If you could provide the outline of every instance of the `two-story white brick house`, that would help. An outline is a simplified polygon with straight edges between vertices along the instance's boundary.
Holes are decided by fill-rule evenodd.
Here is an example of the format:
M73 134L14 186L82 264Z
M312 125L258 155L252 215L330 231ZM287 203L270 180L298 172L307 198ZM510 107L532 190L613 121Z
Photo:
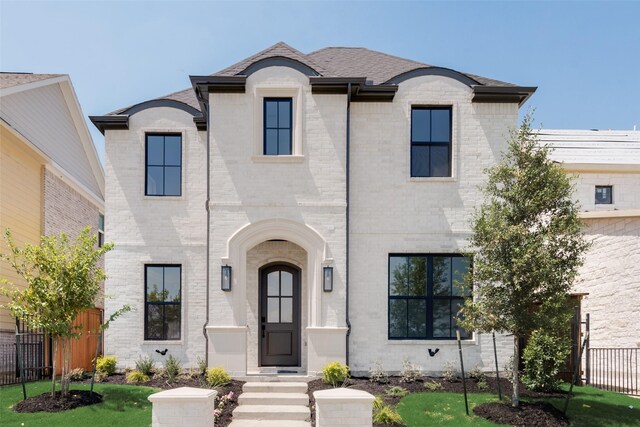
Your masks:
M469 265L461 254L467 247L470 213L482 201L478 186L484 181L483 169L496 163L506 144L509 129L517 126L518 109L535 90L360 48L326 48L306 55L280 43L211 76L191 76L193 88L92 118L106 139L106 238L117 245L107 257L106 312L131 303L137 310L115 322L106 334L106 352L117 355L122 366L131 366L141 354L162 358L156 351L166 349L189 366L206 357L209 366L222 365L235 375L280 371L314 374L331 360L347 361L354 372L365 372L378 362L388 371L400 371L404 357L434 372L457 357L454 316L464 297L453 284ZM485 336L465 335L464 346L468 365L492 366L492 345ZM510 340L505 340L502 356L508 355Z

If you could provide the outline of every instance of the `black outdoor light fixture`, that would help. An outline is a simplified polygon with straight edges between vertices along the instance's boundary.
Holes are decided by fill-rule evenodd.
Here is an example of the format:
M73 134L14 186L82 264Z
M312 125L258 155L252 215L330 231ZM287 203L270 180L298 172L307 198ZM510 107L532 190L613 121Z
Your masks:
M324 268L323 266L323 290L326 292L331 292L333 289L333 267L329 266L325 266Z
M231 291L232 275L232 267L228 265L225 265L221 267L221 290L224 291Z

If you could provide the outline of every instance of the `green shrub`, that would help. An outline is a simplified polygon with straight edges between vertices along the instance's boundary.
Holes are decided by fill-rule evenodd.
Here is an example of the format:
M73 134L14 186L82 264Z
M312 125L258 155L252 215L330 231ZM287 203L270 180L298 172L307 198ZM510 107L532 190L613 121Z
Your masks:
M481 367L475 367L474 369L470 371L468 375L469 377L477 382L486 382L486 374L479 368Z
M228 384L231 380L231 378L224 368L220 367L213 367L206 372L206 380L208 384L212 387L217 387L222 386Z
M548 334L543 331L537 330L532 332L527 345L523 352L524 372L522 376L522 381L529 389L537 391L552 391L558 389L561 382L557 377L560 370L566 363L567 358L570 353L570 347L566 338Z
M403 368L400 374L402 382L411 383L417 380L422 377L422 368L418 365L411 363L408 359L404 359L402 364Z
M129 372L126 375L126 382L132 384L139 384L148 382L150 380L149 375L148 375L143 372L136 370Z
M430 382L425 382L423 385L426 390L429 391L435 391L440 390L442 389L442 385L439 383L435 381L428 381Z
M94 375L94 381L98 383L100 383L106 381L108 377L108 375L104 372L97 371Z
M482 391L487 391L489 388L488 384L485 377L485 379L479 380L476 384L479 390Z
M182 371L182 364L179 359L175 358L173 355L169 355L167 359L165 360L164 365L164 371L166 375L168 383L176 382L175 381Z
M456 368L455 363L451 361L450 361L445 364L442 374L443 379L448 382L455 382L458 376L458 372Z
M99 356L96 363L96 370L109 376L114 374L116 370L117 360L117 356Z
M369 370L369 381L380 384L385 384L389 382L389 375L384 369L381 363L377 362L375 366Z
M395 408L389 405L385 405L378 411L373 414L373 422L376 424L381 424L385 425L394 424L402 424L402 418Z
M84 378L84 370L81 368L75 368L70 371L67 375L67 376L70 381L82 381Z
M149 376L153 375L154 371L154 361L149 357L148 356L144 357L141 356L136 362L136 370L143 373L148 376Z
M408 390L400 386L392 386L385 391L386 396L399 397L403 397L407 395L409 393Z
M330 384L334 387L337 387L344 384L348 381L350 375L349 372L349 367L343 364L338 361L334 361L326 365L323 369L323 382Z

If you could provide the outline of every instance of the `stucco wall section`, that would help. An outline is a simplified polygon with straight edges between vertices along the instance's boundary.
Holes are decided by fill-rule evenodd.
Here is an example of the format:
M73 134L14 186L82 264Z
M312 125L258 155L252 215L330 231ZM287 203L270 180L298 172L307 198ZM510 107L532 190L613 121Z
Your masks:
M205 284L206 258L206 135L197 131L191 115L180 110L162 107L142 111L130 117L129 130L111 130L106 133L105 173L106 177L106 241L115 242L115 248L105 256L107 276L105 291L109 297L105 300L106 316L125 304L131 304L135 310L114 321L105 335L105 353L118 355L119 368L132 367L139 356L146 354L161 364L169 354L177 357L186 366L196 367L198 357L205 358L205 346L203 327L205 322L206 288ZM181 339L177 341L144 341L144 264L182 264L182 310ZM149 197L144 195L145 175L145 136L147 132L178 132L182 134L182 197ZM168 349L166 356L159 355L155 350L163 350Z
M640 347L640 306L637 301L640 290L640 218L586 219L585 236L594 243L585 259L585 265L581 268L579 277L574 287L574 291L590 293L583 299L582 312L590 314L591 347Z

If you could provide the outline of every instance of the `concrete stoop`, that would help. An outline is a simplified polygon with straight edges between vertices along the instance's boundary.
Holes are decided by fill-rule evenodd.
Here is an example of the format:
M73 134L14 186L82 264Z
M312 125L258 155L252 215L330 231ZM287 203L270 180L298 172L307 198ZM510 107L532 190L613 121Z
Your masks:
M238 398L238 405L233 412L233 420L229 427L310 427L310 418L309 399L307 393L307 384L302 382L246 382L243 387L243 391Z

